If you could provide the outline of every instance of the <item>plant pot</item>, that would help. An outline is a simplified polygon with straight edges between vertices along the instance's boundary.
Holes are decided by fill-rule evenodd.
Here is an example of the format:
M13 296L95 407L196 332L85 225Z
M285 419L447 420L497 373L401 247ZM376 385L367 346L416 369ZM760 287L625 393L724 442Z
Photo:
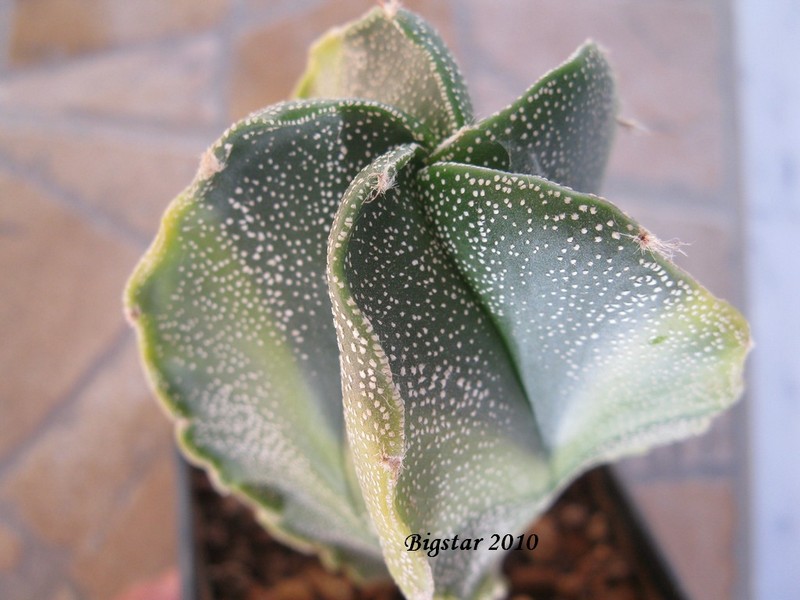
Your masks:
M634 600L639 598L673 600L685 598L634 507L608 467L599 467L583 475L565 490L557 502L528 531L538 535L538 544L533 551L511 551L506 556L504 570L510 583L509 598ZM204 472L189 465L179 456L180 544L183 600L239 599L248 600L399 600L403 597L391 582L373 584L361 589L354 587L344 576L328 573L315 557L298 553L274 541L255 521L249 509L232 497L222 497L213 489Z

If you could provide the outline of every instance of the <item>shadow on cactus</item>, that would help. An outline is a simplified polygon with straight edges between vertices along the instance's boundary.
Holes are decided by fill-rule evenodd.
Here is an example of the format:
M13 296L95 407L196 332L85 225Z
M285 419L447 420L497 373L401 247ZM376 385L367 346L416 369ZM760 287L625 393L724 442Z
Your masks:
M138 332L147 373L156 392L174 418L184 452L210 469L218 484L248 500L264 525L277 537L363 579L390 573L408 598L485 598L500 593L499 555L486 544L471 550L445 550L432 557L404 546L408 535L489 540L493 532L520 534L566 484L590 466L697 433L741 394L743 364L749 345L747 325L737 311L708 292L671 262L654 236L610 203L596 196L616 125L613 78L603 53L589 42L500 113L476 123L462 76L439 36L419 17L390 5L332 32L315 45L295 100L266 108L231 127L205 155L194 183L169 206L157 237L133 275L126 294L127 310Z

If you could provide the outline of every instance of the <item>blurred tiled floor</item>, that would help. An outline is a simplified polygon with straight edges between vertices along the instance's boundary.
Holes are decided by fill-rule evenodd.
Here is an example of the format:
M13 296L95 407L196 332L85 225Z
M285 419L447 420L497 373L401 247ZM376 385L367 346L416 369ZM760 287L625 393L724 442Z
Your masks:
M0 598L113 598L138 580L154 578L176 565L175 509L170 432L140 373L133 336L121 317L120 296L127 275L154 233L165 204L193 177L199 154L234 118L287 96L304 65L306 46L327 27L355 17L373 4L367 0L94 0L0 0L0 443ZM543 72L561 62L587 36L607 47L617 71L624 116L642 124L642 129L621 129L604 193L663 237L692 242L683 265L716 293L742 306L740 212L737 194L729 6L723 0L503 0L407 1L435 24L455 51L473 89L478 116L484 116L511 100ZM625 462L620 469L689 593L697 599L746 598L743 408L739 406L704 437Z

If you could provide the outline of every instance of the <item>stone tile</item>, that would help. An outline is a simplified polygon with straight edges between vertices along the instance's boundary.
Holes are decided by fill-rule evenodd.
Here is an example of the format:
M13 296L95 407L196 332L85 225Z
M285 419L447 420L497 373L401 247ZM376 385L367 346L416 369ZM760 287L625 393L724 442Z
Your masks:
M339 2L322 2L303 13L293 13L286 17L243 33L238 37L235 50L230 103L230 119L236 120L262 107L288 98L305 68L308 49L313 42L331 28L357 18L376 5L374 0L343 0ZM452 23L453 17L449 3L442 0L423 2L419 0L409 0L404 6L421 14L437 28L451 48L455 45L456 37Z
M122 329L121 291L129 271L135 263L137 253L103 233L95 230L28 183L0 171L0 271L4 274L0 281L0 361L4 373L0 385L4 416L0 421L0 457L33 433L41 419L62 400L81 375Z
M157 230L160 218L170 200L191 182L198 167L200 155L206 146L202 142L144 138L115 131L88 132L20 124L9 124L0 128L0 152L76 197L100 212L136 230L145 239L151 239Z
M123 0L96 0L89 2L82 0L15 0L11 25L10 62L14 65L25 65L77 55L134 42L148 41L166 36L205 30L217 24L225 18L231 0L206 0L199 2L192 0L138 0L134 2Z
M49 116L114 117L190 126L212 123L215 119L215 88L218 84L216 71L217 57L220 50L218 41L209 37L174 43L168 47L149 47L117 52L97 57L67 63L57 68L33 69L0 79L0 112L9 113L41 114Z
M93 555L99 547L106 547L116 523L126 523L131 509L139 504L143 487L154 496L151 506L160 519L173 515L173 490L163 467L159 466L157 481L163 485L152 488L152 463L164 463L171 469L171 427L150 393L139 364L137 351L131 333L123 348L118 351L97 377L71 406L35 440L34 444L17 462L0 483L0 499L14 506L17 513L31 531L47 544L70 549L81 554ZM173 531L168 526L157 528L157 533L169 547ZM157 545L147 550L155 554L160 552ZM156 535L141 531L131 535Z
M617 75L621 100L621 115L642 123L650 133L620 131L610 166L610 177L711 190L720 188L724 158L724 136L722 112L727 101L720 94L722 75L720 69L722 41L713 6L704 2L690 2L615 0L599 3L571 0L548 2L544 0L512 0L500 4L471 0L462 1L472 52L482 56L480 76L490 80L482 84L479 105L483 115L498 109L509 100L508 89L512 82L517 84L515 97L542 74L561 63L587 38L593 38L608 50ZM492 86L500 88L498 100L493 103L487 91Z
M138 487L120 514L106 523L105 537L96 547L83 547L76 553L71 570L75 580L90 598L111 598L141 581L154 579L177 563L177 548L173 464L166 455L155 464ZM175 589L175 585L170 586L164 581L166 589Z
M11 17L13 8L12 0L0 0L0 72L6 71L8 64L9 45L11 25Z
M733 592L737 576L737 527L740 527L736 497L729 483L725 481L692 479L680 481L663 481L635 486L630 489L642 512L689 597L698 600L713 600L736 597Z

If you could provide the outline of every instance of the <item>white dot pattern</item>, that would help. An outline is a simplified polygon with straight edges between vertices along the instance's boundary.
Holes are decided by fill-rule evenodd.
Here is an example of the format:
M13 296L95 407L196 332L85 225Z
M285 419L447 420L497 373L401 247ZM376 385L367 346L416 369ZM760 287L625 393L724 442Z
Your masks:
M361 168L392 145L413 140L412 125L402 114L371 103L330 101L283 104L252 116L229 130L211 151L215 159L205 158L197 181L172 208L165 220L170 232L160 235L137 277L132 305L139 314L154 379L172 410L185 417L183 438L194 453L217 465L228 485L251 489L256 497L278 496L282 504L284 529L293 535L336 544L344 551L376 556L380 554L370 525L351 502L343 464L343 426L338 354L325 275L327 236L342 194Z
M358 22L328 35L314 49L299 94L350 98L287 103L268 108L235 125L203 156L194 184L169 207L158 236L128 285L127 310L137 327L150 379L175 420L184 448L224 484L254 504L262 521L283 539L367 574L388 567L408 598L471 597L498 589L501 554L484 550L443 552L434 558L404 550L403 539L412 532L435 537L488 537L493 533L519 533L577 473L591 465L697 432L740 394L748 326L734 309L711 295L668 260L677 246L661 241L603 199L572 190L597 191L612 138L616 107L611 72L601 51L589 42L504 110L476 125L460 71L437 34L422 20L390 3Z
M378 524L385 513L394 511L411 532L430 532L435 536L488 537L494 530L518 530L531 518L530 500L548 484L544 454L538 441L532 413L497 332L426 223L422 204L415 190L413 168L400 171L397 187L369 202L374 173L396 168L387 156L377 161L358 177L343 201L331 234L330 285L341 349L345 416L353 452L365 458L355 462L368 505L372 503ZM467 598L489 566L498 561L497 554L487 550L474 552L446 552L430 560L437 592ZM391 545L395 569L410 571L412 555L402 549L403 530L381 523L378 528L385 545Z
M686 420L700 428L711 416L738 397L741 387L741 361L747 347L747 330L740 315L727 304L716 299L656 252L643 252L629 232L638 232L640 226L603 199L578 193L537 177L516 175L464 165L440 164L421 172L429 213L438 233L504 337L521 377L546 445L560 477L572 473L587 461L653 445Z
M561 185L586 192L597 193L614 134L616 113L616 103L613 76L604 55L594 43L587 43L563 64L540 79L514 103L479 124L477 129L505 148L510 158L509 171L542 176ZM492 163L479 166L495 167Z

